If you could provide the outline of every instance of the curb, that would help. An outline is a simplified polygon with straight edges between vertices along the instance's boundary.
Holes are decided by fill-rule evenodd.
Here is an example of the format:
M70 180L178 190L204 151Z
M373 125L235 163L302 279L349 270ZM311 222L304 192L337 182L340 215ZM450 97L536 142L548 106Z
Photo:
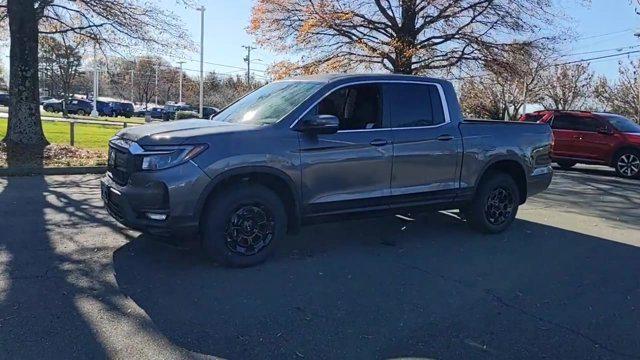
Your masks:
M106 167L102 166L100 167L64 167L40 168L28 167L6 168L0 168L0 176L12 177L17 176L47 175L72 175L95 174L104 174L106 171Z

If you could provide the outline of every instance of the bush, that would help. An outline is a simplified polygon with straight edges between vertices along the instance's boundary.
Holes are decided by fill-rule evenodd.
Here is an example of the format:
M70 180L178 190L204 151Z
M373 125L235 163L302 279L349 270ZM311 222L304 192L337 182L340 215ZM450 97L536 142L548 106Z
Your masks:
M199 114L195 112L191 111L178 111L176 114L176 118L174 119L179 120L188 119L199 118Z

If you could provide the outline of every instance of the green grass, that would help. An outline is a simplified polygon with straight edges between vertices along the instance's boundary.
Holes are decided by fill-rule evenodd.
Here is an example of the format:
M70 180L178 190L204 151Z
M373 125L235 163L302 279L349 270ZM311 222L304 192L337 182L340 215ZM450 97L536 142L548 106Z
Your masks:
M87 124L75 124L75 146L81 148L95 150L102 150L106 151L108 147L108 140L123 128L116 126L110 126ZM69 123L64 122L53 122L43 121L43 127L46 137L50 143L59 144L70 144L70 127ZM7 119L0 119L0 139L2 139L6 133L7 127Z
M128 118L122 117L109 117L101 116L97 117L74 115L69 115L70 118L74 119L89 120L93 120L115 122L121 123L123 122L141 124L145 123L145 118L135 117ZM43 111L41 113L42 116L48 117L63 118L62 113L54 113Z

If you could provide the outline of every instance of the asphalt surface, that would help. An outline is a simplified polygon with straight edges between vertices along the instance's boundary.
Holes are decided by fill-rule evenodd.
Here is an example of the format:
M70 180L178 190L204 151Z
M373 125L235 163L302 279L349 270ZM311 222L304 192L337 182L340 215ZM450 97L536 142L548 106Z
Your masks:
M551 189L526 203L511 229L502 235L484 236L470 231L461 220L448 213L422 214L410 223L392 217L311 226L285 240L276 255L263 265L247 269L226 269L206 261L200 251L170 247L115 224L101 208L97 175L0 178L0 359L76 358L195 358L211 356L235 359L370 359L412 357L446 359L522 359L526 358L579 359L640 358L640 181L618 179L608 170L585 169L557 173Z

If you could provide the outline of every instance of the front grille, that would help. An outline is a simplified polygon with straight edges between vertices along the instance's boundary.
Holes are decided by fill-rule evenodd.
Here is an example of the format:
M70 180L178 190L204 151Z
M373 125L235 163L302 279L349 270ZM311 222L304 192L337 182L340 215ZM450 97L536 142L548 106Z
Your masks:
M117 203L114 202L109 199L105 200L105 203L109 212L117 221L122 222L124 221L124 217L120 208Z
M114 181L120 185L124 185L128 182L130 175L135 169L135 156L130 153L128 148L130 143L118 139L115 141L111 141L109 145L108 162L107 170Z

